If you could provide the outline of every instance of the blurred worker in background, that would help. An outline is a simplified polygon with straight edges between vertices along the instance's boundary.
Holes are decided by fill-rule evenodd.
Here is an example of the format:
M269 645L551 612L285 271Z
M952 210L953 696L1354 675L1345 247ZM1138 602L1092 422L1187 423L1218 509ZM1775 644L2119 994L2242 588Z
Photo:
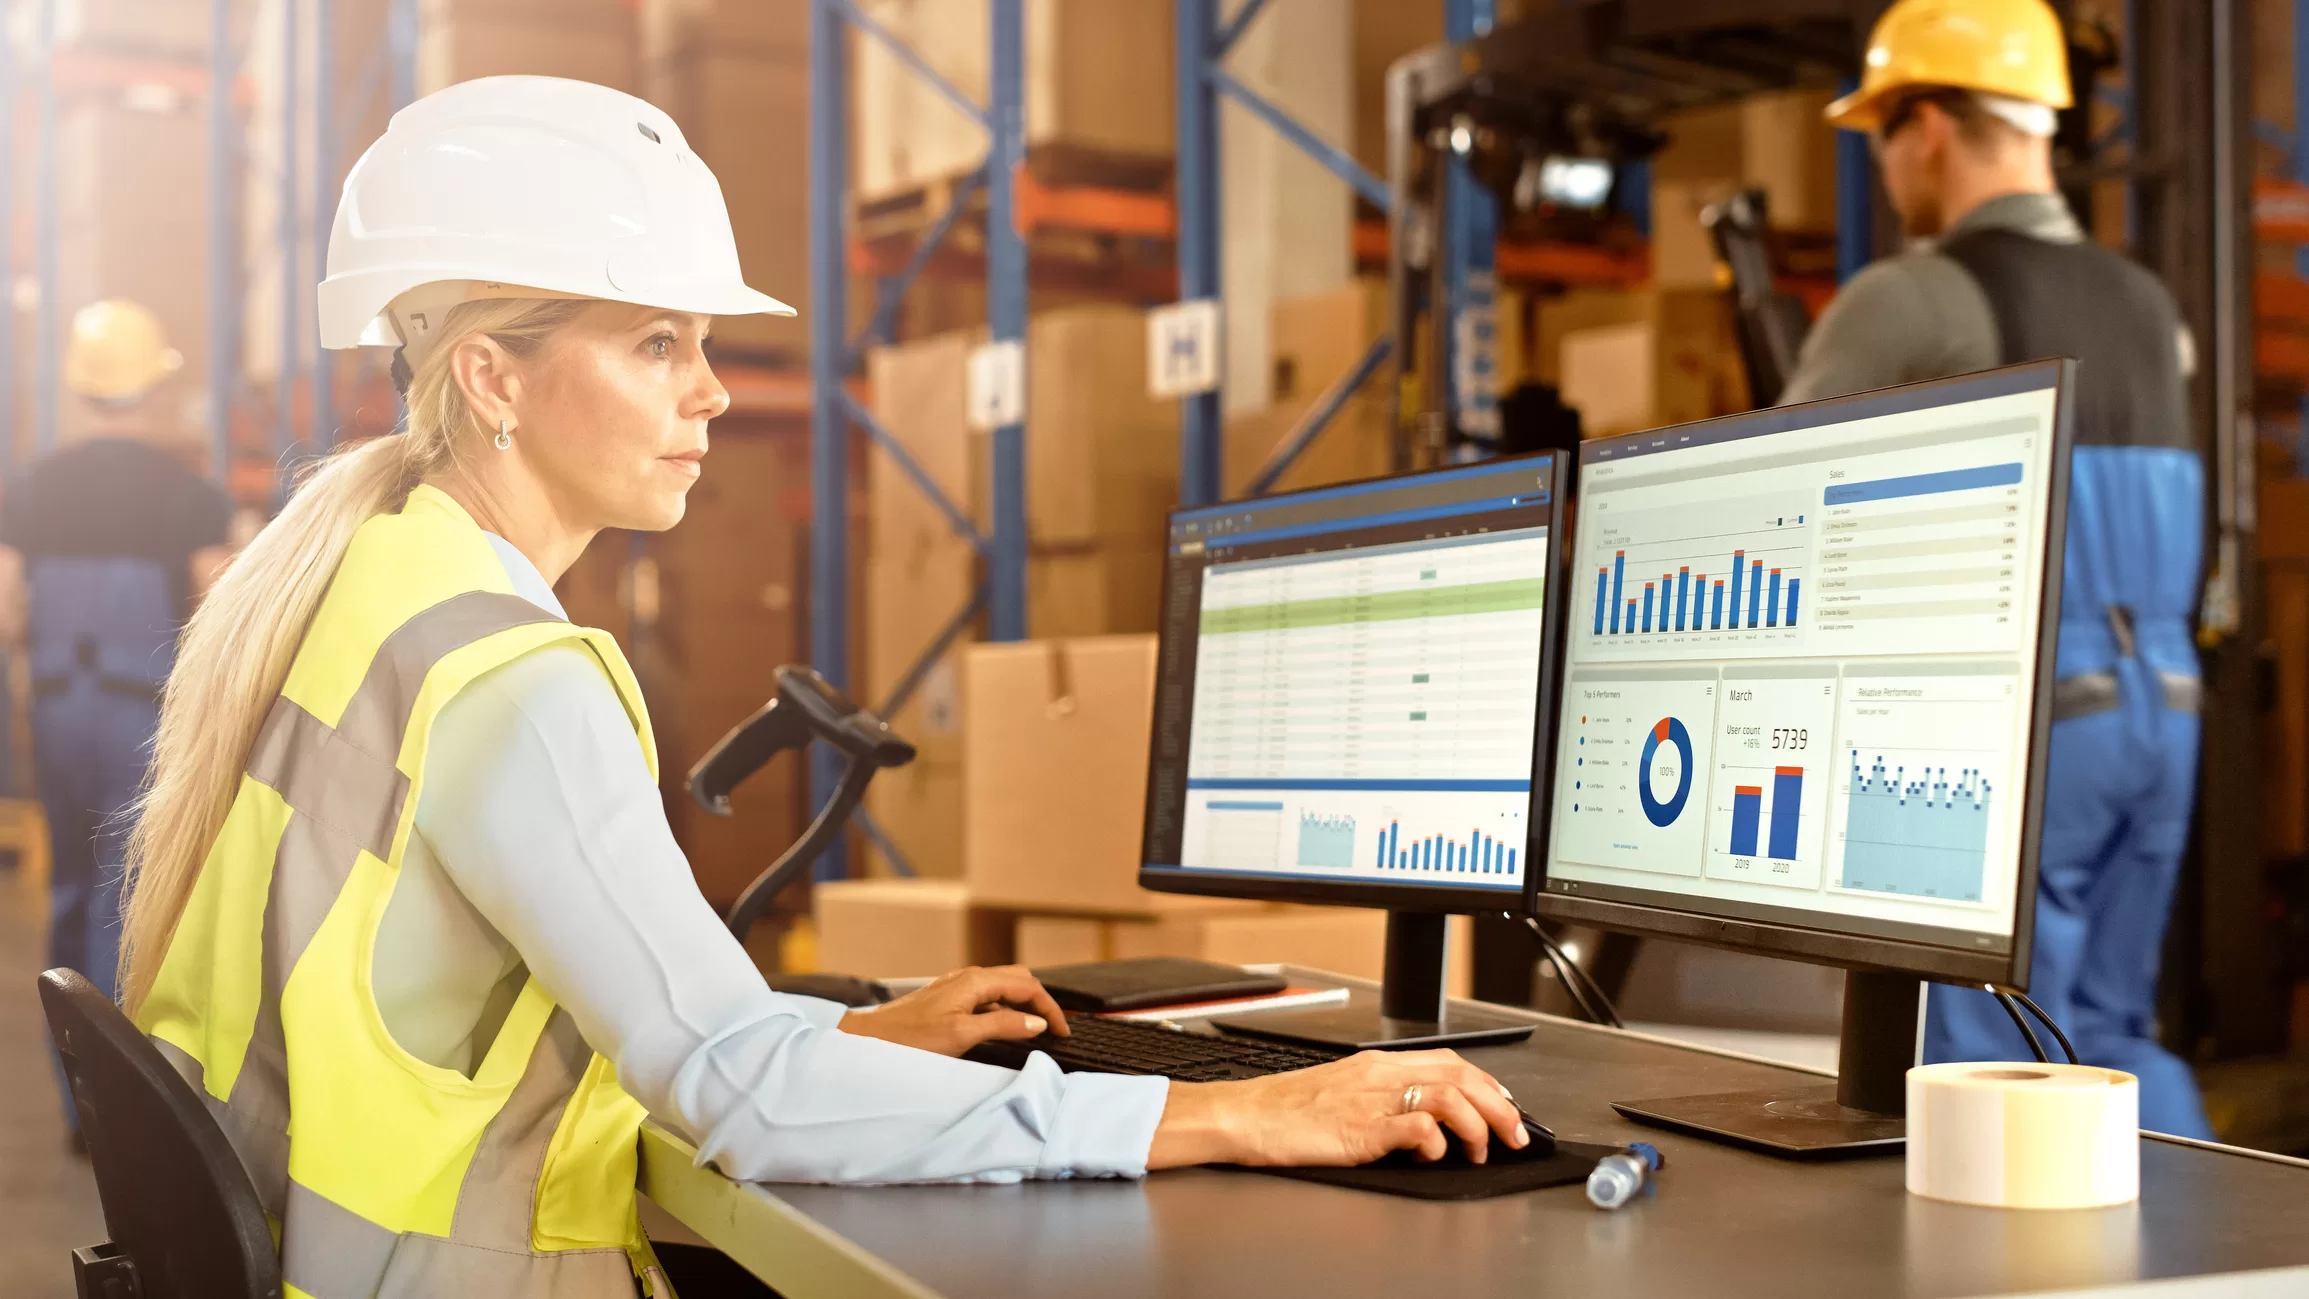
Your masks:
M147 398L182 363L152 311L134 302L104 299L84 307L74 316L65 362L65 383L84 404L83 436L16 475L0 504L0 590L8 640L25 643L32 685L33 767L52 842L50 966L75 968L108 993L113 990L121 927L119 905L129 810L142 784L158 720L160 691L174 662L176 641L192 602L228 557L229 498L157 444Z
M2191 814L2198 742L2198 665L2190 630L2201 578L2204 480L2185 400L2191 348L2172 296L2147 271L2090 241L2056 190L2049 149L2057 111L2072 104L2063 32L2042 0L1899 0L1873 30L1861 86L1827 110L1834 126L1871 133L1887 193L1918 248L1855 275L1812 329L1783 401L1803 401L2058 355L2080 359L2070 500L2030 990L2071 1035L2083 1060L2139 1074L2144 1127L2210 1138L2191 1070L2155 1041L2154 1004L2160 949ZM2025 1059L2028 1049L2001 1008L1983 992L1933 986L1927 1025L1927 1060Z

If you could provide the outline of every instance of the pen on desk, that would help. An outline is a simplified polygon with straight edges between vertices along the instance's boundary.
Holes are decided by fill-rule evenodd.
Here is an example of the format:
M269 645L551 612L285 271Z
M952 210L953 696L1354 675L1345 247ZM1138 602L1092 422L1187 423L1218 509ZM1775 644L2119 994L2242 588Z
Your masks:
M1652 1181L1652 1175L1665 1163L1657 1148L1648 1143L1636 1142L1622 1150L1601 1158L1587 1180L1586 1193L1590 1202L1600 1209L1615 1210L1625 1204Z

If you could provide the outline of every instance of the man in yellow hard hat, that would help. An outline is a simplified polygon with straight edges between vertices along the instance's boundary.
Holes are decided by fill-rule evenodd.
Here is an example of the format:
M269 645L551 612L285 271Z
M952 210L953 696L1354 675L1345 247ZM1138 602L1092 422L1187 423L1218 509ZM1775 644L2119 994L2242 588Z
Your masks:
M2191 815L2196 772L2199 680L2191 628L2201 580L2204 479L2186 408L2189 341L2170 293L2143 269L2088 240L2055 188L2049 138L2072 97L2061 24L2042 0L1898 0L1873 30L1859 88L1827 109L1833 125L1870 134L1887 192L1915 246L1854 276L1808 336L1783 401L1802 401L2055 355L2080 359L2048 782L2044 804L2030 990L2068 1031L2085 1061L2139 1074L2143 1126L2182 1135L2211 1137L2190 1069L2154 1040L2158 957ZM1928 1061L2025 1058L2028 1049L1999 1005L1980 991L1933 987L1925 1050Z
M233 509L227 495L179 462L159 441L151 414L154 393L183 364L154 313L137 303L106 299L75 313L64 364L66 386L82 401L82 436L12 477L0 501L0 633L25 645L31 670L34 776L52 837L50 967L70 966L111 992L120 937L119 897L129 810L141 785L158 716L158 695L173 663L176 639L190 605L224 562Z

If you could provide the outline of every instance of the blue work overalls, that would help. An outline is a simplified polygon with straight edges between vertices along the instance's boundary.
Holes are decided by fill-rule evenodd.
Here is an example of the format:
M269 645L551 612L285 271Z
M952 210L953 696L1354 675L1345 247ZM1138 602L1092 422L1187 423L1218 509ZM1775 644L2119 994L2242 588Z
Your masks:
M1995 310L2008 362L2065 354L2080 359L2055 683L2048 703L2053 715L2029 982L2030 994L2068 1031L2082 1060L2139 1075L2143 1127L2210 1139L2193 1073L2155 1039L2155 1000L2160 956L2178 870L2185 851L2197 778L2199 667L2192 631L2203 563L2205 475L2190 430L2177 344L2179 321L2169 294L2142 269L2093 244L2056 244L1997 229L1960 237L1941 249L1973 273ZM2027 1060L2029 1051L2004 1011L1986 993L1937 985L1930 990L1925 1060Z
M121 932L120 899L130 812L142 786L157 725L160 691L174 660L179 625L175 584L163 564L147 558L54 556L29 560L27 634L33 694L31 714L35 779L52 840L51 917L48 966L75 968L108 994L114 993Z

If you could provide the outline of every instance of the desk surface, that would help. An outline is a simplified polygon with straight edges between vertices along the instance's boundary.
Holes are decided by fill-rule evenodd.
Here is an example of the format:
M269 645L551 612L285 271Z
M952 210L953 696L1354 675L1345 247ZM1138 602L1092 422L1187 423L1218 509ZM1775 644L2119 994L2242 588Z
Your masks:
M1898 1156L1801 1164L1627 1122L1609 1101L1813 1081L1806 1071L1533 1014L1538 1027L1528 1042L1468 1052L1566 1140L1605 1143L1652 1140L1668 1158L1657 1196L1611 1214L1592 1209L1575 1186L1461 1204L1416 1201L1235 1171L1199 1169L1158 1173L1142 1181L1045 1182L1003 1187L845 1187L737 1184L688 1164L688 1147L653 1127L645 1131L643 1189L663 1207L788 1295L1021 1296L1419 1295L1421 1299L1524 1292L1540 1278L1557 1294L1859 1295L1954 1296L2076 1288L2309 1265L2309 1163L2144 1137L2140 1203L2106 1211L1996 1211L1909 1197ZM2309 1293L2309 1270L2279 1288Z

